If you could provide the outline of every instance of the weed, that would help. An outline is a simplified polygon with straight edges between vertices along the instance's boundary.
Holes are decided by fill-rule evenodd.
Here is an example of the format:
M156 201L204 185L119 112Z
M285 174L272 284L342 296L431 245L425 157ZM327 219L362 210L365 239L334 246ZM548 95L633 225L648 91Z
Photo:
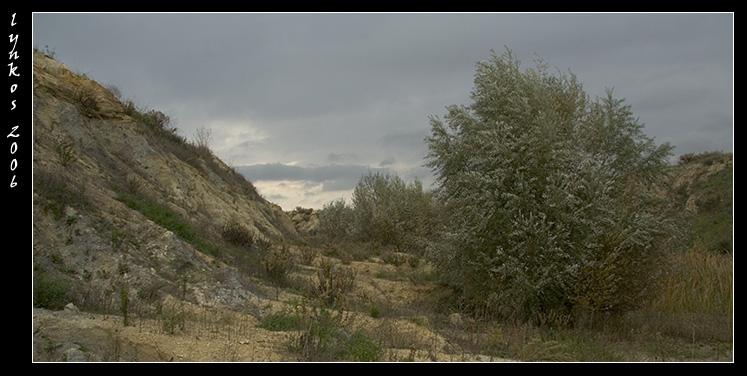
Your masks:
M133 195L125 193L121 193L116 196L117 201L122 202L129 207L140 212L159 225L173 232L182 239L191 244L196 238L196 233L192 227L179 216L170 210L166 208L146 200L138 198Z
M129 323L128 316L128 310L130 301L127 289L125 287L121 288L119 293L120 299L120 307L123 318L123 325L127 327Z
M526 361L573 361L574 359L571 355L567 353L565 345L553 340L544 341L538 335L530 339L521 349L519 353L519 359Z
M176 310L167 309L169 310L162 311L160 317L162 321L162 327L164 332L168 334L172 335L176 333L177 329L184 330L185 324L185 317L183 312Z
M44 50L37 50L45 56L53 60L56 60L56 50L55 52L54 48L51 48L47 45L45 45L44 48Z
M57 153L58 159L61 165L67 168L75 158L75 153L74 149L73 149L75 145L73 141L70 141L60 138L55 141L55 150Z
M90 118L94 118L100 116L100 110L96 94L93 88L89 87L81 87L74 92L74 97L80 106L81 112L86 116Z
M223 226L221 234L222 234L223 239L232 244L239 247L250 247L254 242L254 237L248 228L235 219Z
M125 263L121 261L118 264L118 268L117 268L119 276L123 276L125 275L131 271L130 267Z
M386 251L381 257L382 261L387 264L390 264L395 266L399 266L407 262L407 256L404 254L390 251Z
M282 246L281 248L276 248L272 250L264 257L263 262L266 275L273 283L282 284L286 282L286 279L294 267L294 262L293 257L286 246Z
M113 249L115 250L119 250L129 234L126 231L124 232L114 229L113 231L112 229L111 240L111 244Z
M353 289L356 276L355 268L343 266L328 260L324 260L321 264L317 272L317 278L313 286L313 292L324 304L333 305L342 302L346 294Z
M310 247L302 247L301 250L301 262L305 265L312 265L314 261L320 253L314 248Z
M377 361L380 357L382 353L382 349L381 344L373 340L364 332L359 330L359 331L354 332L347 342L345 348L344 357L354 361L369 362Z

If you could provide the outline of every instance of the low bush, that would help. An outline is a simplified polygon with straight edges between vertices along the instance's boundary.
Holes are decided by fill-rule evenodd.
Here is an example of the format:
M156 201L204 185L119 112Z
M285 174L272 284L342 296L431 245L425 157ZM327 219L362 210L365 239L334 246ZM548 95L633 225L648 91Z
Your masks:
M139 198L131 194L125 193L121 193L116 196L117 200L123 203L130 208L139 211L149 219L161 226L173 232L182 239L189 243L193 243L197 236L196 231L185 221L177 214L166 208L157 204L144 199Z
M63 309L70 299L70 283L63 279L51 277L41 272L35 272L33 276L33 307L44 308L52 310L59 310Z
M353 333L348 340L343 353L344 357L353 361L370 362L378 361L381 356L382 352L381 344L371 338L364 332L359 330Z
M263 263L266 275L273 283L282 284L287 282L287 278L293 269L294 265L294 260L292 255L286 246L281 246L283 247L271 249L263 258Z
M265 316L263 316L260 321L260 327L272 331L287 331L298 330L301 328L301 324L300 318L286 311L281 311Z
M296 305L292 314L284 313L273 315L273 321L279 319L283 325L289 325L288 330L297 330L289 338L288 346L290 350L299 354L304 361L357 361L372 362L380 359L382 352L382 347L379 341L372 338L364 331L358 330L351 333L346 328L348 318L343 311L310 306L303 302Z
M254 242L254 237L250 230L244 225L235 220L224 225L221 232L223 239L232 244L236 246L243 247L250 247Z

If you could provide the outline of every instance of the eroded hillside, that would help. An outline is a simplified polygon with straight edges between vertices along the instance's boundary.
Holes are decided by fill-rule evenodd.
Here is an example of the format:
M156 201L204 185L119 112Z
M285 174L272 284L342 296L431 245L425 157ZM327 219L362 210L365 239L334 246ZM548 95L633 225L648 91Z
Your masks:
M252 241L273 244L295 241L297 234L290 219L279 207L261 198L252 185L204 148L197 147L177 135L160 112L135 109L131 102L123 102L96 82L71 72L67 67L35 51L33 66L34 97L33 120L34 133L33 248L34 298L51 307L60 308L67 301L92 312L113 312L126 297L143 312L162 308L163 299L189 300L205 306L225 305L244 309L254 296L239 268L245 263L243 254L226 252L226 230L239 226Z

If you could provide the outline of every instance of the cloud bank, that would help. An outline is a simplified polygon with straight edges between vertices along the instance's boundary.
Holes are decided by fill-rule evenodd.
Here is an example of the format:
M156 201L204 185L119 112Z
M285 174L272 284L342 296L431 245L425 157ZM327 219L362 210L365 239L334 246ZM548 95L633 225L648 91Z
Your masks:
M348 197L361 174L371 168L396 173L405 180L420 179L427 187L433 176L423 167L430 116L442 116L449 105L469 104L476 62L490 58L491 49L500 54L508 46L526 69L534 66L534 59L541 59L553 69L575 73L591 98L604 95L605 88L614 88L615 97L623 98L655 141L673 143L677 154L715 150L733 151L733 93L733 14L513 14L491 13L430 14L394 13L279 14L49 13L36 13L33 17L33 46L53 49L59 61L102 83L117 85L124 97L168 114L187 139L200 127L212 129L214 153L251 179L263 195L284 207L321 207L328 200Z

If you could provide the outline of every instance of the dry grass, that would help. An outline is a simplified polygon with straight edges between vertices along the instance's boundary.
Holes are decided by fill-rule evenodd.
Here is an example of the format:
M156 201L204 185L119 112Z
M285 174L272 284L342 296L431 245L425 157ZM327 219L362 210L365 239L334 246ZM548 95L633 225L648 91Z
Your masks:
M686 313L729 316L733 315L733 260L731 255L716 254L701 252L690 252L671 256L672 270L660 297L653 302L653 306L659 311L667 313Z

